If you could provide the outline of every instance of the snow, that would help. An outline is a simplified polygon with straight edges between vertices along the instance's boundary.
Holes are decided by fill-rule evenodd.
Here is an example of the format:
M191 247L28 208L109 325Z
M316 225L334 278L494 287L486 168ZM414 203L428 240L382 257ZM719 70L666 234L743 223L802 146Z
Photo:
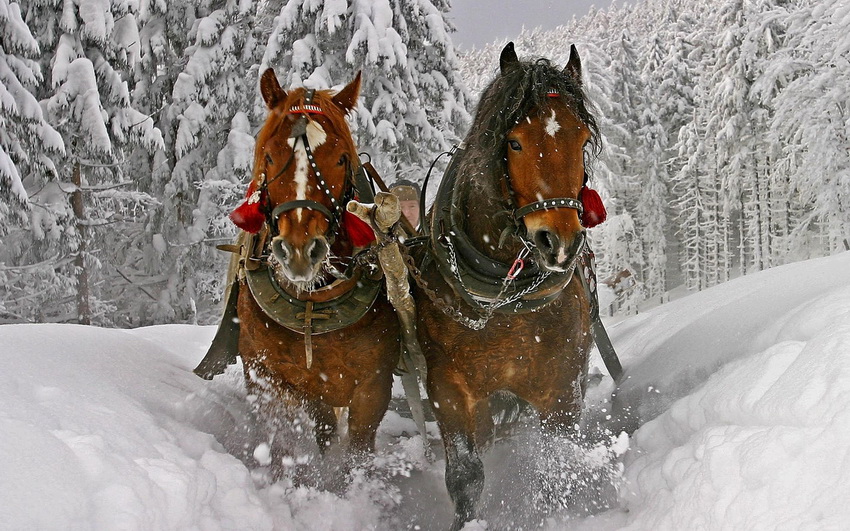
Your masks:
M836 271L835 263L850 256L845 253L839 256L801 262L765 271L755 275L736 279L711 289L659 307L651 312L631 318L612 330L613 339L628 366L631 352L640 355L642 360L629 371L630 377L623 385L619 394L622 402L630 404L640 424L650 419L701 384L720 367L731 361L787 340L808 341L821 329L817 321L803 326L805 315L824 303L834 293L847 285L846 278Z
M72 60L67 64L57 61L53 71L54 83L59 87L47 106L50 115L61 115L64 109L71 107L66 113L79 120L81 135L91 150L106 153L112 153L112 144L105 121L94 65L89 59L80 57ZM69 50L68 59L73 56L68 40L64 34L60 42L60 49Z
M610 411L608 398L614 384L605 376L592 381L582 443L546 442L530 426L497 443L485 456L487 479L480 518L466 529L528 528L594 530L633 529L843 529L850 515L850 355L850 286L846 283L850 253L803 262L744 277L664 305L608 327L629 376ZM313 484L296 487L288 480L270 484L252 456L265 462L263 429L252 424L238 366L208 383L191 374L215 331L210 327L170 325L127 330L45 324L0 326L0 529L352 529L446 528L452 515L442 476L443 462L427 463L412 421L390 410L379 430L377 456L340 483L336 454L310 462L319 471ZM573 493L573 503L536 510L533 471L545 470L542 490ZM625 422L637 429L630 438L613 428ZM435 438L435 425L429 422L429 437Z

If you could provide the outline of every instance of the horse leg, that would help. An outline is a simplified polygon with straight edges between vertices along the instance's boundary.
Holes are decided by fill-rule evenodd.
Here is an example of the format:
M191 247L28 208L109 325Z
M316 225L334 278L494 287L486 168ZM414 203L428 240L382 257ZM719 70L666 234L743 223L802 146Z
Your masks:
M575 444L582 406L582 394L577 385L572 389L553 399L549 399L535 405L538 410L542 432L541 447L536 460L537 466L537 486L535 490L535 503L539 503L541 508L549 509L553 507L568 508L575 502L575 495L578 485L574 479L578 464Z
M532 402L538 411L542 429L545 434L552 436L573 436L580 419L586 388L586 370L576 375L576 379L560 394L546 399Z
M374 451L376 431L388 407L391 397L391 372L385 374L380 373L368 380L359 384L355 390L349 408L348 430L349 434L349 450L352 456L361 455Z
M491 407L489 399L479 400L476 410L476 433L475 438L478 449L484 451L494 445L496 438L495 425L493 420Z
M484 483L484 470L475 439L478 403L457 385L452 384L453 378L443 377L433 370L429 379L429 395L434 403L435 413L446 453L446 486L455 507L455 517L451 529L455 531L459 530L476 516L476 506L482 492Z
M318 400L310 400L305 405L308 414L315 424L314 430L317 444L322 455L330 447L336 435L337 429L337 417L333 407Z
M580 421L581 405L573 407L555 408L548 410L541 410L539 416L543 433L552 437L569 437L575 435L576 427Z
M299 456L304 455L310 443L310 432L306 429L313 419L309 403L304 397L290 389L284 382L272 375L260 364L247 363L245 367L246 389L252 402L253 409L265 435L264 440L253 450L253 456L260 466L269 466L270 478L275 481L289 475L297 482L302 481L299 475L304 466L297 463Z

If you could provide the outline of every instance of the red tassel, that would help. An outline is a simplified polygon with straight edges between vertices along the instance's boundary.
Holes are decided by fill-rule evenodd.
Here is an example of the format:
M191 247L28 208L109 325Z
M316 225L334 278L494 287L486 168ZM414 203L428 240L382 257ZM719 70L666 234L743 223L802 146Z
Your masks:
M265 216L261 208L264 193L257 190L256 182L252 181L249 186L245 201L232 212L229 217L234 224L242 230L252 233L257 233L262 227L265 220Z
M607 218L607 214L600 195L593 189L584 186L581 191L580 196L583 207L583 212L581 218L582 225L586 228L592 228L604 222Z
M354 247L365 247L372 243L376 238L371 227L356 216L348 211L343 211L343 217L342 224L350 241Z

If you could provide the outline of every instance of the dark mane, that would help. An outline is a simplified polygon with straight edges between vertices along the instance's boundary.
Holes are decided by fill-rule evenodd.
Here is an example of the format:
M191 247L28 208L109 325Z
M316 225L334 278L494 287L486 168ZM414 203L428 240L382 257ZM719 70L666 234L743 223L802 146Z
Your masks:
M548 90L556 90L577 116L591 130L590 154L596 156L600 149L599 130L581 86L566 72L554 66L549 60L541 58L530 61L523 61L497 76L485 89L478 104L474 121L466 138L467 151L459 169L459 175L487 174L500 176L505 172L504 159L506 136L519 120L526 116L535 108L542 114L548 106L547 95Z

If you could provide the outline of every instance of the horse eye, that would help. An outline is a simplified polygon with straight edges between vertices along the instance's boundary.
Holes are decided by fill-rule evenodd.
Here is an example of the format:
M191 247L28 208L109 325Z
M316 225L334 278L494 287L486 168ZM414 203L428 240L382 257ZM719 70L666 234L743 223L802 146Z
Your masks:
M508 144L511 149L515 151L519 151L523 150L521 145L518 141L514 140L510 140L509 139Z
M342 154L338 162L338 166L342 166L346 164L348 159L346 154Z
M265 159L268 165L269 163L269 165L273 164L273 161L270 155L269 154L265 154Z

